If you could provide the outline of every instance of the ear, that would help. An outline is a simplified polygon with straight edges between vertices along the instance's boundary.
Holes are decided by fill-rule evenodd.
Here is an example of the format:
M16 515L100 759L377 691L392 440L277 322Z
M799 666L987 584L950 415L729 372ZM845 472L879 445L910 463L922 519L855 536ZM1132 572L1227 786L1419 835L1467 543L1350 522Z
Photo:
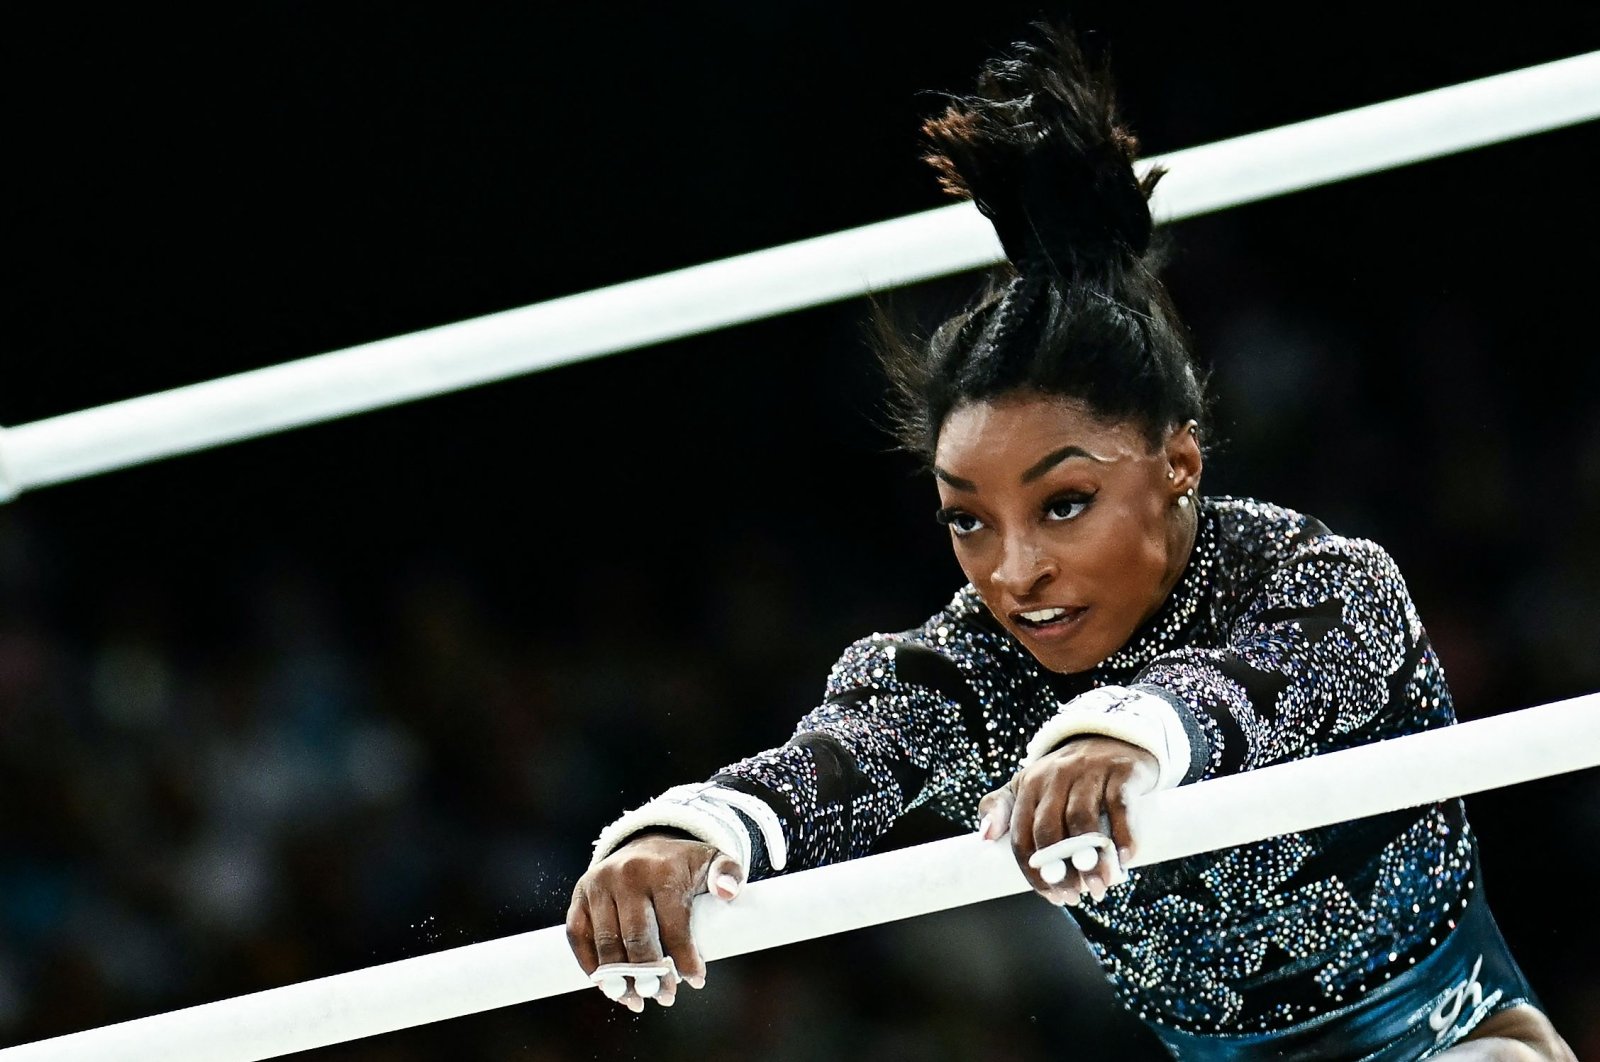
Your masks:
M1164 455L1167 471L1169 489L1174 499L1198 488L1203 469L1204 459L1198 440L1198 426L1196 421L1191 420L1171 430L1164 446Z

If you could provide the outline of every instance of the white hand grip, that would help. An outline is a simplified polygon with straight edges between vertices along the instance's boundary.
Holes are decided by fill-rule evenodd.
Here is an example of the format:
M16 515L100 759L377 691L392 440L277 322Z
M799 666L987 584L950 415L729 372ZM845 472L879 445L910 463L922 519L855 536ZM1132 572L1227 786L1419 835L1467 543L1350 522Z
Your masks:
M1081 871L1088 871L1098 863L1102 852L1112 853L1112 863L1116 865L1115 844L1108 836L1095 832L1070 837L1038 850L1029 859L1029 865L1039 870L1041 879L1047 884L1058 884L1067 877L1066 863L1070 860L1074 867Z
M619 999L628 992L627 978L632 977L634 989L641 998L654 998L660 990L662 980L669 975L676 978L677 974L674 962L670 956L657 962L647 963L616 963L600 965L590 976L590 980L596 984L609 999Z

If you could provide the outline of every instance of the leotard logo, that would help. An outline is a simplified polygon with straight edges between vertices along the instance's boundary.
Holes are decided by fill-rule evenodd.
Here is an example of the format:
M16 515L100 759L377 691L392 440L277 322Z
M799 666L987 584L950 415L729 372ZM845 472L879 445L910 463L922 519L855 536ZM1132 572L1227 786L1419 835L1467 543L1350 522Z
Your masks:
M1464 1009L1470 1009L1469 1013L1475 1013L1485 1005L1483 989L1478 979L1484 957L1480 954L1476 961L1468 978L1445 994L1429 1019L1429 1025L1436 1033L1436 1042L1444 1040L1453 1030ZM1503 994L1497 989L1488 999L1488 1005L1492 1005ZM1460 1033L1469 1031L1461 1028Z

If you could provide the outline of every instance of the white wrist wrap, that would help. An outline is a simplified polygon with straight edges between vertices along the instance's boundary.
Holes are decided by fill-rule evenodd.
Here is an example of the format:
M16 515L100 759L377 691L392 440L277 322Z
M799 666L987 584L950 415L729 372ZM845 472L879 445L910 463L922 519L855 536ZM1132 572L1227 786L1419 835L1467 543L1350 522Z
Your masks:
M1178 713L1159 695L1117 686L1103 686L1089 691L1062 705L1057 714L1045 723L1028 744L1023 766L1030 766L1071 738L1083 735L1097 735L1117 739L1144 749L1155 757L1160 765L1156 790L1178 786L1190 766L1192 746Z
M752 858L752 843L749 831L739 812L754 821L761 832L769 862L774 870L783 870L786 863L786 844L778 816L764 800L733 789L709 783L676 786L640 807L628 812L604 829L595 844L591 867L608 856L634 834L653 827L663 827L679 829L734 858L747 876Z

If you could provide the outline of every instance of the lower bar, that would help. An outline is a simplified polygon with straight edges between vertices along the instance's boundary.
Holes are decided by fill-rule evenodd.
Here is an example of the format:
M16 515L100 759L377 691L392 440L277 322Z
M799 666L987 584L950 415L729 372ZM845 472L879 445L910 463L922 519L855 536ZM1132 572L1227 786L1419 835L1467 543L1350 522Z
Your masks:
M1600 697L1599 693L1174 789L1147 797L1137 806L1135 867L1600 765ZM590 987L567 947L563 927L554 927L2 1050L3 1062L252 1062L529 1001ZM710 961L1027 891L1007 845L959 837L753 883L731 905L700 897L694 909L695 938Z

